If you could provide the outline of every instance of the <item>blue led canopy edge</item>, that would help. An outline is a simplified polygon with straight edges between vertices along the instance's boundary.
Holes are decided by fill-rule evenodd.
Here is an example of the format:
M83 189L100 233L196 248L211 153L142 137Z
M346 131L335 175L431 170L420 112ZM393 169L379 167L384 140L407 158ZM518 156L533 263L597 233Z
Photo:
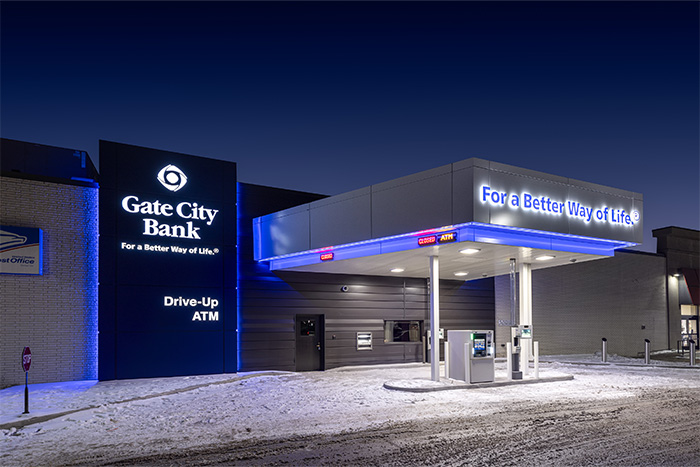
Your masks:
M457 242L471 242L571 252L604 256L612 256L615 249L636 246L634 243L557 233L471 222L463 224L449 226L341 245L310 250L260 259L259 261L270 261L270 269L275 270L321 263L320 253L333 251L335 261L421 248L418 244L417 237L449 231L457 232Z

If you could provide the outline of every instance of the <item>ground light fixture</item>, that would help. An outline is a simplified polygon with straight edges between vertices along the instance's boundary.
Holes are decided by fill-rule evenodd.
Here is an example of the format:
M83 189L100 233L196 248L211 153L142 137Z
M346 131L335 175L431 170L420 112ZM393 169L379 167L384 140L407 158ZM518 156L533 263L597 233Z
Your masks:
M479 252L480 250L481 249L473 248L466 248L461 250L460 249L460 253L465 254L474 254Z
M543 255L535 258L535 260L540 261L547 261L555 258L555 256L551 255Z
M404 268L396 267L391 269L390 272L395 273L399 273L404 272L405 269Z

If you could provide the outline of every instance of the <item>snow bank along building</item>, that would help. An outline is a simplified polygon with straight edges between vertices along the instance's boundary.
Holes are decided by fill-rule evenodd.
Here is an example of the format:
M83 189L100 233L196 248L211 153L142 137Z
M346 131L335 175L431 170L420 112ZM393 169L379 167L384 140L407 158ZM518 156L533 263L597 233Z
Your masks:
M593 353L605 336L610 353L637 355L649 338L653 349L676 349L698 333L700 232L676 227L655 230L657 254L630 251L643 238L643 202L641 194L478 159L469 159L335 196L326 196L238 182L234 163L100 140L100 174L85 152L2 139L0 198L0 387L22 383L20 355L25 345L32 349L31 382L97 379L101 380L274 369L303 371L364 364L435 361L436 350L426 351L425 338L452 329L493 329L501 356L514 318L530 326L543 354ZM512 316L510 275L512 266L517 273L517 316Z

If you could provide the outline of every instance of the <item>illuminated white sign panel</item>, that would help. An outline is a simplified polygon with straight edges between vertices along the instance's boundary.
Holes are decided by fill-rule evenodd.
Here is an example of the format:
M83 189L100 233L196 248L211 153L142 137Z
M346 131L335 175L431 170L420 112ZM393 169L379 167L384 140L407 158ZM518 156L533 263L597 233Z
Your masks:
M200 227L195 227L194 221L204 221L208 227L212 224L219 210L210 209L195 202L181 202L174 207L167 203L162 203L158 200L152 201L142 201L136 196L131 195L123 198L121 204L123 210L129 213L168 217L176 216L182 219L189 220L183 225L170 225L152 218L143 218L144 226L143 235L152 236L161 236L201 240L199 233Z
M495 206L505 206L522 211L540 213L571 218L587 223L593 221L623 226L633 226L639 221L641 216L638 211L634 210L628 213L623 209L601 206L595 207L585 205L576 201L568 200L553 200L547 196L533 195L527 192L513 193L506 191L496 190L487 185L481 185L480 190L480 202Z
M187 177L181 169L174 165L170 164L161 169L157 176L157 180L166 188L171 191L175 192L184 187L187 182Z
M166 296L164 296L164 307L198 307L211 308L208 310L196 310L193 312L192 321L219 321L219 311L213 310L219 306L219 301L210 297L202 297L201 299Z

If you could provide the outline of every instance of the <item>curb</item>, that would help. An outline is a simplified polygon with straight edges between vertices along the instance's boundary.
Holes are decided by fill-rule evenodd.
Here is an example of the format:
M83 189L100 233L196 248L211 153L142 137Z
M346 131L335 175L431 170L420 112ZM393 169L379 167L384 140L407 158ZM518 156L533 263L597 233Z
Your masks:
M534 384L551 382L568 381L575 379L573 375L558 376L546 377L537 379L517 380L511 380L469 384L465 383L451 385L447 386L425 387L402 387L397 383L387 382L383 385L386 389L406 392L421 393L454 390L463 390L489 388L516 385Z
M700 370L700 365L690 366L691 365L683 366L679 366L659 364L647 364L625 363L603 362L577 362L571 361L549 360L544 360L540 359L540 363L548 363L552 364L554 363L574 365L611 367L625 367L646 368L653 369L658 368L692 370Z

